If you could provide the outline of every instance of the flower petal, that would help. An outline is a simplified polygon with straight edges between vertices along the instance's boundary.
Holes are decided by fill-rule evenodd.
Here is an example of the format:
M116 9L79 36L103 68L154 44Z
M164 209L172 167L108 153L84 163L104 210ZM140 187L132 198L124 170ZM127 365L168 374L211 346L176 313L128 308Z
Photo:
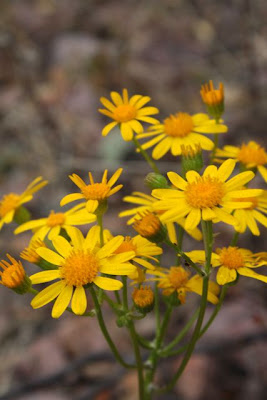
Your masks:
M48 282L56 279L60 277L60 273L59 270L49 270L45 271L42 271L30 276L30 281L31 279L32 284L36 284Z
M235 281L237 276L237 273L235 269L230 269L226 267L222 266L218 269L217 276L216 278L219 285L224 285L231 282Z
M68 306L70 302L72 295L73 290L73 286L68 286L67 284L60 293L56 300L52 309L52 317L55 318L59 318L64 312Z
M73 201L77 200L84 199L84 195L80 193L71 193L73 194L69 194L65 196L64 196L60 202L60 206L63 206Z
M77 315L83 315L86 310L87 306L87 300L85 290L82 285L81 287L76 287L72 298L71 307L73 312Z
M99 287L102 289L107 290L117 290L121 289L123 285L121 281L105 277L98 276L94 279L94 283Z
M65 258L67 258L72 249L72 247L68 241L63 237L61 236L57 236L52 240L53 245L58 253Z
M55 252L47 248L41 247L37 249L36 250L37 254L50 263L58 266L62 264L64 262L64 258Z
M238 268L237 272L241 275L253 278L264 282L267 283L267 276L261 275L255 272L249 268L243 267L239 268Z
M62 281L60 281L50 285L36 295L31 302L31 305L34 309L39 308L47 304L56 298L62 290L66 284Z

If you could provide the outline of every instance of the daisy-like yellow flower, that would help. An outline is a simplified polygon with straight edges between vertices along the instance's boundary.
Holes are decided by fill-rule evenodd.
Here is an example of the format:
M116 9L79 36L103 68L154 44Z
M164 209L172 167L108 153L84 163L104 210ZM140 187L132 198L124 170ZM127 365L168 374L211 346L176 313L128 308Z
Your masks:
M147 261L143 259L143 257L149 259L153 261L158 262L157 258L153 257L154 256L162 254L162 248L157 246L156 244L151 242L145 238L139 235L132 238L128 236L125 237L124 240L114 253L118 254L131 251L134 252L134 256L132 259L134 262L146 268L151 269L155 269L154 265Z
M117 275L127 275L133 272L135 267L127 261L133 258L133 252L126 252L122 254L113 254L124 240L122 236L116 236L108 242L101 248L98 246L100 230L98 226L94 226L89 231L85 239L79 230L72 238L72 246L67 240L60 236L55 237L52 241L54 247L58 253L46 248L40 248L35 251L45 260L57 266L56 270L43 271L33 275L30 278L33 284L48 282L58 279L60 280L52 284L37 294L31 302L32 307L36 309L41 307L56 299L52 311L52 317L57 318L61 316L68 306L71 300L71 307L73 312L78 315L82 315L85 311L87 307L87 300L84 286L90 284L94 284L104 290L119 290L122 286L122 282L116 279L101 276L101 274Z
M87 185L78 175L74 174L69 176L72 181L78 186L82 193L74 193L66 195L61 201L59 205L63 206L73 201L80 200L82 199L86 201L85 205L88 212L91 213L95 212L98 207L101 203L105 202L107 198L114 194L122 188L122 184L116 186L112 188L119 178L122 172L122 168L119 168L112 176L108 181L107 176L108 171L106 169L103 174L101 183L95 183L91 172L89 172L89 177L90 183Z
M27 292L31 286L31 282L26 274L21 262L12 257L11 255L7 254L7 258L8 258L10 262L6 261L1 259L0 266L4 271L0 271L0 284L1 284L13 290L19 294L23 294Z
M221 248L216 250L216 253L212 253L211 261L212 267L219 267L217 274L217 281L219 285L224 285L232 282L236 280L238 274L256 279L267 283L267 276L261 275L253 271L253 269L265 265L267 265L267 261L262 258L261 253L256 253L254 254L249 250L241 248L228 246L230 247ZM205 251L192 251L192 252L185 253L196 263L205 264Z
M194 292L202 296L203 280L198 274L190 278L191 273L180 266L173 266L168 269L166 268L158 268L154 271L147 271L148 273L156 276L156 278L148 279L158 281L158 287L164 290L162 295L169 296L176 291L178 298L183 305L186 299L186 292ZM214 304L218 303L218 297L219 290L218 285L214 282L210 281L208 288L208 301Z
M244 233L247 228L251 231L253 235L259 236L260 232L257 223L258 222L267 228L267 217L262 213L267 214L267 191L264 191L261 195L257 197L241 198L233 199L233 202L237 201L238 202L251 202L251 206L249 208L241 209L236 209L233 214L238 223L234 227L237 232ZM228 210L231 212L233 210Z
M150 127L149 132L137 135L137 139L140 139L154 137L141 146L144 150L156 145L152 153L152 157L157 160L161 158L170 150L173 155L177 156L181 154L182 150L181 146L194 146L199 144L203 150L212 150L214 143L208 138L201 133L210 134L224 133L228 130L227 126L220 123L216 124L215 120L209 118L208 114L200 113L191 116L187 113L179 112L177 114L171 115L163 121L164 122Z
M264 147L262 147L257 143L253 141L249 141L248 143L244 143L239 147L227 145L222 148L224 149L217 149L216 153L216 157L223 158L231 158L239 162L247 169L257 169L265 181L267 183L267 170L265 166L267 163L267 154ZM222 160L216 160L220 162Z
M48 239L52 240L54 237L59 235L61 229L65 229L65 230L70 237L72 233L76 228L72 225L82 225L91 223L96 221L96 216L87 212L85 208L80 209L84 205L78 205L63 213L62 212L56 213L53 211L51 211L48 217L35 220L32 220L21 225L13 233L18 234L28 230L34 230L33 240L39 239L43 240L48 233Z
M126 196L122 199L126 202L137 204L138 206L128 210L124 211L119 214L120 217L131 216L131 217L127 222L128 225L135 224L137 220L141 220L142 216L146 213L153 213L155 212L157 216L161 216L162 212L161 210L154 210L153 205L157 200L153 197L149 195L145 194L141 192L133 192L131 196ZM169 238L172 243L177 243L177 237L175 227L173 222L166 222L166 226L168 233ZM192 236L195 240L202 240L202 234L198 228L194 228L193 230L186 230L188 234ZM185 228L185 218L181 218L176 221L181 227ZM145 223L147 229L149 229L149 224L147 220Z
M0 200L0 231L4 223L8 224L12 222L15 214L18 209L25 203L29 202L33 198L33 194L39 190L49 182L42 179L42 177L38 177L28 185L26 189L22 194L12 193L7 194L3 196Z
M250 207L252 202L241 202L233 201L234 198L245 198L258 196L262 194L262 190L256 189L250 189L240 190L241 187L251 180L254 176L253 171L248 171L238 174L229 180L227 180L235 168L235 161L230 159L224 162L219 168L213 165L208 166L201 177L196 171L187 171L185 180L175 172L169 172L168 177L176 189L156 189L152 191L152 195L161 200L153 204L154 209L166 210L159 218L164 222L174 221L187 215L184 228L193 230L199 223L201 219L205 221L222 222L233 225L236 225L236 219L228 212L228 208L233 210Z
M106 109L99 109L99 112L115 120L104 127L102 131L102 135L105 136L118 124L122 137L126 142L132 140L134 133L139 133L143 132L143 126L139 121L145 122L151 124L157 124L159 121L150 116L156 114L160 111L155 107L143 107L151 100L149 96L135 95L129 98L127 89L123 89L122 97L118 92L111 92L111 98L113 103L103 97L99 99Z

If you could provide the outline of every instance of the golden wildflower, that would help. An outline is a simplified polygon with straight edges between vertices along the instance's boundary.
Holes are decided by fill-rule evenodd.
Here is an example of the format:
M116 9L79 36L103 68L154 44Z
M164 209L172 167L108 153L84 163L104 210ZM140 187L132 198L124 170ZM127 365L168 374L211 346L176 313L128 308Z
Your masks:
M161 221L165 222L170 222L186 216L185 229L193 229L199 224L200 220L219 222L221 221L228 224L235 225L237 220L228 212L229 208L234 210L236 209L250 207L251 202L233 202L232 198L245 198L262 194L262 190L254 189L249 189L241 190L239 189L254 177L253 171L248 171L238 174L229 180L227 180L233 171L235 166L235 161L230 159L224 162L218 169L213 165L208 166L201 177L196 171L187 171L185 180L175 172L169 172L168 177L176 189L156 189L152 191L152 195L161 200L153 204L155 210L159 209L165 211L160 217Z
M21 262L12 257L11 255L7 254L7 258L8 258L10 262L4 261L6 260L1 260L0 265L4 271L0 271L0 284L1 284L15 291L16 293L21 294L28 292L31 286L31 283L29 279L26 274Z
M63 213L62 212L56 213L53 211L51 211L48 217L35 220L32 220L21 225L16 229L14 233L17 234L29 230L34 230L33 240L38 239L43 240L47 234L50 240L59 235L61 229L64 229L71 238L72 232L77 229L72 225L82 225L91 223L96 221L96 216L87 212L84 208L80 209L84 205L78 205Z
M247 169L257 169L265 181L267 183L267 170L265 166L267 163L267 154L264 147L262 147L257 143L253 141L249 141L248 143L243 143L240 147L235 146L231 146L227 145L222 148L224 149L217 149L216 153L216 157L223 158L231 158L239 162Z
M155 124L159 121L150 116L159 113L157 107L144 107L151 99L147 96L135 95L129 98L127 89L123 89L122 97L118 92L111 92L111 98L113 103L102 96L100 100L106 109L99 109L99 112L114 120L105 127L102 132L102 136L106 136L114 127L118 125L122 136L125 141L129 141L132 140L134 133L139 133L143 132L143 126L139 121L145 122L151 124Z
M162 295L169 296L175 292L177 292L177 296L181 303L184 304L186 299L186 292L194 292L198 294L202 296L203 280L198 274L190 278L190 272L186 270L181 266L173 266L168 269L166 268L158 268L153 271L148 271L146 272L152 275L155 275L156 277L148 280L153 280L158 281L158 287L164 290ZM208 289L208 301L214 304L218 304L218 298L217 296L219 292L218 285L214 282L210 281Z
M216 253L212 253L211 263L213 268L219 267L217 274L217 281L219 285L224 285L232 282L236 280L238 275L241 275L253 278L267 283L267 276L261 275L254 272L253 269L267 264L266 260L261 257L261 253L257 253L253 254L250 250L242 248L229 246L229 247L220 248L216 250ZM192 251L192 252L185 253L191 258L193 262L203 264L204 266L205 260L205 251Z
M72 236L72 245L65 239L61 236L55 237L52 241L53 245L57 252L51 250L46 248L40 248L35 251L45 260L58 267L57 269L44 271L35 274L30 277L33 284L48 282L58 279L60 280L52 284L37 294L31 302L32 308L39 308L47 304L56 298L52 311L52 317L57 318L61 316L71 302L72 311L76 314L83 314L87 307L87 300L84 286L90 284L94 284L104 290L119 290L122 286L122 282L116 279L106 277L100 274L119 275L127 275L133 272L135 267L127 261L133 258L133 251L115 255L114 253L124 240L122 236L116 236L108 242L101 248L99 246L99 240L100 228L94 225L89 231L85 239L79 230L75 231L76 235Z
M22 194L12 193L7 194L3 196L0 200L0 231L4 223L8 224L12 222L16 213L22 205L28 202L33 199L33 194L45 186L49 182L44 181L42 177L38 177L28 185L26 189Z
M149 132L137 135L137 139L140 139L153 137L153 138L141 146L144 150L156 145L152 153L152 157L157 160L161 158L170 150L173 155L176 156L180 155L182 151L182 145L189 146L200 145L203 150L210 150L214 147L214 143L208 138L201 133L210 134L227 132L228 128L220 122L221 123L216 124L215 120L210 119L207 114L199 113L191 116L187 113L179 112L176 115L171 115L163 121L163 123L154 125L149 128Z
M112 187L118 180L122 172L122 168L119 168L112 176L107 182L107 175L108 171L106 169L103 174L101 183L95 183L91 172L89 172L89 177L90 183L87 185L78 175L74 174L69 176L72 181L78 186L82 193L74 193L66 195L61 201L59 205L63 206L73 201L82 199L86 201L85 205L88 212L93 214L101 204L109 197L114 194L121 189L123 185L118 185L113 188Z

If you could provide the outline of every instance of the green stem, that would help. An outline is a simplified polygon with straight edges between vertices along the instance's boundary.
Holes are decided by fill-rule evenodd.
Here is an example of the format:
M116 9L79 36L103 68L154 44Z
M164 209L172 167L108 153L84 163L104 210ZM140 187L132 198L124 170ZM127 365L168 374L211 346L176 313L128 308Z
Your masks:
M142 400L144 399L144 387L143 366L143 362L140 351L137 334L135 330L134 324L132 320L129 320L127 326L128 330L129 330L134 349L135 357L138 376L139 392L139 399ZM126 314L129 311L128 306L127 279L126 275L122 277L123 285L123 308Z
M146 375L145 381L146 395L146 399L150 399L152 394L153 386L152 384L156 369L159 356L159 350L167 328L168 324L173 308L171 304L169 304L164 316L162 323L159 329L157 329L156 337L154 345L154 347L148 360L147 363L149 365L149 369Z
M240 233L236 231L234 234L234 235L230 244L230 246L234 246L233 247L237 245L237 243L239 236Z
M137 367L135 366L127 363L123 360L116 347L110 336L105 324L103 317L103 315L100 307L96 293L93 287L91 285L90 290L95 305L96 313L98 320L100 328L112 352L117 361L124 367L128 369L133 369Z
M199 338L203 336L203 335L208 329L216 317L220 310L224 300L225 296L227 292L228 286L226 285L225 284L222 288L218 304L216 306L213 312L205 326L203 327L199 335Z
M213 238L212 233L212 225L211 221L202 221L202 226L206 257L205 270L206 275L203 278L202 296L201 297L200 308L198 317L193 334L189 343L183 359L177 371L174 375L169 384L163 388L158 392L166 392L172 390L172 389L182 374L187 365L187 364L190 359L193 352L199 336L201 329L205 313L207 302L208 291L209 277L211 265L211 259Z
M140 152L144 158L148 163L155 173L161 174L155 163L150 157L146 151L142 148L139 142L136 138L137 137L133 137L133 142L136 147Z
M177 264L178 266L181 262L181 258L180 254L182 250L182 245L184 234L184 230L180 224L178 228L177 247L179 250L177 257Z
M39 292L31 287L28 289L28 292L33 294L36 295L39 293Z
M166 346L160 353L161 357L165 357L169 356L169 353L173 348L175 346L182 340L189 330L193 324L197 317L199 313L199 308L198 308L190 319L180 332L169 345Z
M202 277L205 276L205 272L200 268L182 251L179 248L175 243L173 243L168 239L166 239L165 242L168 246L172 247L195 271Z
M159 283L155 282L154 290L155 300L154 308L155 314L156 330L157 332L160 327L160 318L159 301L159 295L158 284Z
M97 222L100 228L100 247L103 247L104 243L103 228L103 214L99 214L98 216L97 214Z

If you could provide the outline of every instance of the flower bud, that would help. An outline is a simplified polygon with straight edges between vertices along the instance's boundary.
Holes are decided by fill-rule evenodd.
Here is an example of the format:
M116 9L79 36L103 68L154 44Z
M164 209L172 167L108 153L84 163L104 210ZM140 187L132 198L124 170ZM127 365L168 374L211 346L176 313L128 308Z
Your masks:
M167 188L169 187L167 179L162 175L154 172L148 173L145 179L145 183L148 187L152 189L163 188Z
M198 172L203 168L203 164L202 151L201 146L197 143L194 147L189 145L186 146L184 145L181 146L182 154L181 152L182 158L182 166L184 174L190 170L194 170Z
M150 286L140 286L140 288L135 288L134 293L133 291L132 297L135 307L138 311L145 314L153 310L154 304L154 294Z
M146 211L148 212L140 213L138 214L138 218L136 218L133 227L138 233L139 234L149 240L155 243L159 243L165 240L167 233L166 229L161 223L157 215L152 212Z
M1 260L0 265L4 271L0 271L0 278L1 276L0 284L1 284L15 291L16 293L21 294L27 293L31 287L31 282L29 278L26 274L21 262L16 260L11 256L8 253L7 256L10 261L10 263L4 260Z
M206 104L207 108L209 114L217 120L219 120L224 111L224 87L222 83L219 84L219 89L214 89L213 82L211 81L207 84L202 85L200 93L203 101Z

